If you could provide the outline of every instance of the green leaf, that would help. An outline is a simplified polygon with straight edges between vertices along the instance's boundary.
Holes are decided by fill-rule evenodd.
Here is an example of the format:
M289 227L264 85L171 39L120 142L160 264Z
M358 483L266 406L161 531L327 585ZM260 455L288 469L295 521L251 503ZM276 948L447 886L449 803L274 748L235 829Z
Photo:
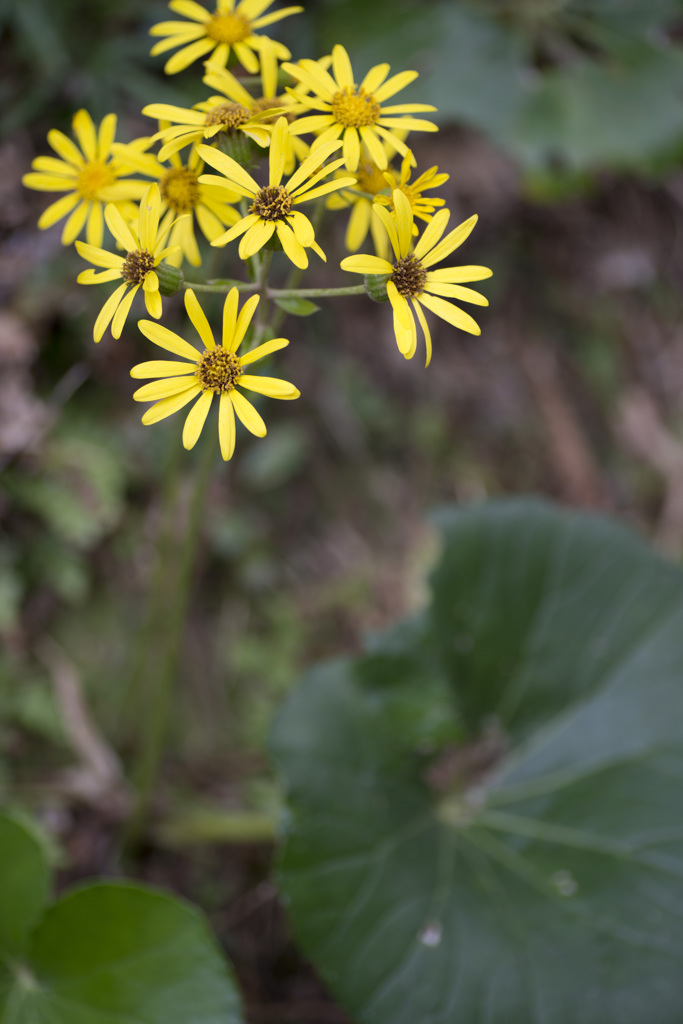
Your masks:
M47 900L48 882L48 869L41 844L29 828L19 820L3 814L0 818L0 964L4 957L17 957L22 951L29 932L41 916Z
M190 906L161 893L128 883L99 883L75 890L50 909L35 932L29 951L29 964L17 971L16 982L8 997L2 1024L20 1024L146 1024L238 1024L242 1019L239 1000L233 978L202 916Z
M305 317L309 316L318 311L320 307L307 299L299 298L276 298L274 301L277 306L289 314L294 316Z
M318 667L290 699L274 729L273 750L288 787L290 811L280 869L282 888L300 944L358 1024L451 1024L455 1022L582 1024L680 1024L683 992L683 575L625 530L603 519L566 512L533 501L510 501L441 514L444 554L433 578L433 601L422 622L397 629L369 655ZM409 722L382 726L407 678L404 667L393 682L387 669L401 631L406 634L404 660L414 651L415 703L430 703L439 678L457 704L451 719L462 731L461 743L446 743L435 757L422 749Z

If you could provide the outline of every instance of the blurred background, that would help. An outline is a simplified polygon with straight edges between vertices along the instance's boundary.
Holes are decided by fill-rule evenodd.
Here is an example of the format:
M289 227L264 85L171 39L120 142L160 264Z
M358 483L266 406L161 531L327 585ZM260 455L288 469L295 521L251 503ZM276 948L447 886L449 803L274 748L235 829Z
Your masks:
M406 98L436 104L441 132L411 138L420 171L435 164L451 178L440 191L456 223L477 212L480 224L454 262L490 265L489 310L477 310L480 339L433 319L434 357L429 369L397 353L389 310L364 298L328 300L313 317L286 319L282 331L292 342L278 368L303 391L298 403L268 403L266 440L240 435L232 464L215 465L205 505L191 501L213 423L192 454L181 451L179 418L143 429L128 370L148 352L131 319L120 340L92 344L92 327L103 293L74 283L84 262L60 244L60 226L40 233L35 222L52 197L23 189L20 180L54 126L68 133L73 112L85 106L96 119L117 111L121 142L151 131L140 107L158 100L187 106L205 97L198 66L169 79L149 53L148 27L167 16L166 4L139 0L0 0L0 790L3 802L35 812L58 842L63 881L118 871L123 860L127 872L186 894L204 907L237 966L252 1020L344 1021L295 954L268 875L278 789L267 762L266 742L272 715L307 665L322 657L356 650L366 632L381 628L419 603L434 544L425 517L438 504L529 492L615 515L649 535L660 549L677 559L683 546L683 0L374 0L318 0L276 27L295 58L322 56L338 41L346 46L358 75L382 61L421 72ZM347 215L329 216L323 231L328 263L312 265L306 286L358 283L339 271ZM204 247L205 267L188 275L197 280L236 273L226 254ZM181 296L165 302L164 324L183 326ZM127 778L148 792L143 826Z

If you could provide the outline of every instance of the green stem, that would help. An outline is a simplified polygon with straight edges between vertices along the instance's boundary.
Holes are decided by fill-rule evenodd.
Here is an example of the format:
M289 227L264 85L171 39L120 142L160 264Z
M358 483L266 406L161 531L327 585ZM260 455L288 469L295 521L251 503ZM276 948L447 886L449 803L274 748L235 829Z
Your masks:
M161 635L167 643L160 653L151 649L148 653L151 681L148 687L148 704L144 720L139 757L133 775L137 790L137 802L124 834L124 847L135 847L143 834L157 783L167 737L173 690L177 675L188 605L191 593L194 569L204 516L206 496L216 455L217 439L213 436L206 442L199 466L173 582L172 604L164 619Z
M253 347L259 346L265 329L267 325L267 316L270 303L267 285L267 281L270 267L273 255L273 251L268 249L262 249L260 261L257 276L257 288L261 297L254 329Z
M272 299L281 298L336 297L338 296L357 295L365 294L365 284L356 286L333 288L287 289L267 289L267 296Z
M196 283L185 281L182 287L198 291L225 294L234 288L241 292L255 291L260 286L255 282L245 282L231 281L223 283Z

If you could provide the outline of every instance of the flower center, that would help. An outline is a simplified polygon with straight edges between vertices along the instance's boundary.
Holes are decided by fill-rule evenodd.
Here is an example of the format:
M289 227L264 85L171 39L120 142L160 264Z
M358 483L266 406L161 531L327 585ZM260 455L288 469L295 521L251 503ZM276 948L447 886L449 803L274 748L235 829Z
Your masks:
M243 371L240 363L237 357L220 346L213 349L207 349L203 355L196 372L200 384L203 390L211 390L217 393L228 392L234 388Z
M217 125L221 125L224 130L235 130L249 120L252 115L250 111L244 106L238 103L223 103L209 110L205 119L205 125L209 127Z
M392 279L399 294L408 297L416 297L423 292L427 276L427 272L421 261L412 256L400 258L394 265Z
M77 190L84 199L91 200L97 199L101 190L111 186L116 182L116 176L110 166L101 161L94 161L86 164L79 172L77 180Z
M379 119L381 115L380 105L371 93L365 93L364 89L354 90L346 86L340 92L336 93L331 102L331 111L336 121L346 127L360 127L374 125Z
M199 203L201 194L197 175L185 167L173 168L167 171L160 183L160 189L161 195L168 205L172 209L178 214L192 211Z
M154 258L153 254L146 250L134 250L127 253L121 271L121 275L124 280L130 284L138 285L142 284L148 274L154 267Z
M219 43L231 44L238 43L246 39L251 33L251 22L241 14L231 13L221 14L215 13L207 23L205 28L207 36Z
M284 220L291 210L293 203L291 196L284 186L264 187L257 194L251 207L251 211L267 221Z
M361 191L374 195L387 188L387 182L382 172L374 162L362 162L354 173L357 175L357 188Z
M255 113L259 113L268 109L276 107L286 107L292 104L289 96L285 95L280 97L261 97L254 100L253 109ZM262 119L260 123L275 123L279 117L284 116L290 124L297 119L294 113L282 113Z

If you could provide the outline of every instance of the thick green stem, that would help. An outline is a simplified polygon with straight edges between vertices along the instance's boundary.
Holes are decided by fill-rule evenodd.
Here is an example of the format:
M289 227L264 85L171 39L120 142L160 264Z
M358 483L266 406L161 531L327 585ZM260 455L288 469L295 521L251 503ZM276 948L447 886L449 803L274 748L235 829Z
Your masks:
M195 291L200 291L214 293L225 294L230 291L233 287L242 292L254 291L258 289L259 285L255 282L249 282L227 281L223 283L197 283L185 281L183 287Z
M356 286L333 288L287 289L267 289L268 297L272 299L279 298L297 298L330 297L365 294L365 284Z
M186 618L193 580L194 569L204 515L206 495L216 457L217 441L213 435L206 438L178 557L175 561L175 572L171 581L165 579L166 586L172 585L171 602L165 613L162 631L154 638L163 650L148 650L147 666L150 673L146 687L148 700L143 725L138 761L133 774L137 790L137 802L124 836L124 845L129 848L137 846L144 831L157 782L167 737L173 691L177 675Z

